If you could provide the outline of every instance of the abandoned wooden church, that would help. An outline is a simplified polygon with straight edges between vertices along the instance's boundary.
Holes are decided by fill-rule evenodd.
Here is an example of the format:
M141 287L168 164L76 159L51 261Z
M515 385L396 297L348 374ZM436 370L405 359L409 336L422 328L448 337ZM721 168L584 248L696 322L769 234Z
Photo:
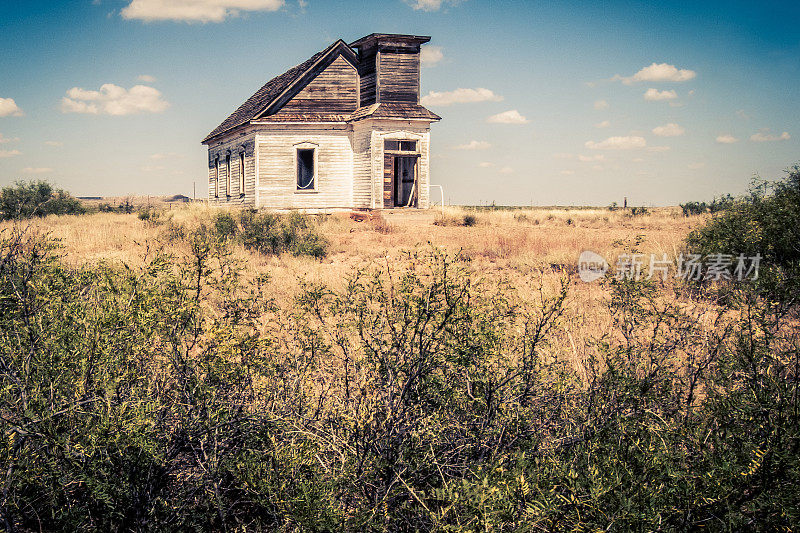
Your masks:
M430 125L441 118L420 105L420 48L430 37L406 35L372 34L349 44L339 40L307 60L269 81L226 119L202 141L208 146L209 198L213 205L244 205L261 208L318 210L353 209L384 209L402 207L428 208L429 204L429 151Z

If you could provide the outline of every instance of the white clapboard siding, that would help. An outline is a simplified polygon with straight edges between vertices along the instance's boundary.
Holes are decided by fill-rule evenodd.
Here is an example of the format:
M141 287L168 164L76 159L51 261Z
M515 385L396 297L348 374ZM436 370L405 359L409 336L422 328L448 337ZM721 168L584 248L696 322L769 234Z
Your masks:
M222 140L209 147L208 174L208 197L211 205L224 206L246 206L255 207L256 203L255 156L255 134L239 135ZM244 196L240 188L240 161L239 154L243 149L245 154L245 185ZM214 196L215 189L214 185L215 163L215 157L219 157L219 197ZM226 157L229 153L231 157L231 190L227 192Z
M354 167L353 171L354 179L353 189L354 207L363 209L373 208L372 201L373 196L372 187L372 171L371 166L372 148L371 139L372 129L369 124L365 125L359 122L354 125L353 135Z
M209 200L212 205L227 206L245 206L278 209L302 209L317 210L363 208L383 209L384 183L384 138L405 138L417 140L420 156L418 162L418 208L428 208L430 204L430 130L428 124L387 119L367 119L351 124L332 123L324 125L279 123L257 125L245 135L235 135L209 146L208 159L208 182ZM297 191L295 149L302 143L310 143L317 146L317 179L315 192ZM239 189L239 152L245 150L245 195ZM214 159L218 155L220 160L219 174L220 192L218 199L214 197ZM231 192L227 191L225 156L230 151L231 156Z
M353 152L351 144L351 128L345 124L340 127L284 127L263 129L257 134L258 180L258 206L263 208L286 209L341 209L353 207ZM297 191L295 150L298 144L310 143L317 146L316 186L314 191Z

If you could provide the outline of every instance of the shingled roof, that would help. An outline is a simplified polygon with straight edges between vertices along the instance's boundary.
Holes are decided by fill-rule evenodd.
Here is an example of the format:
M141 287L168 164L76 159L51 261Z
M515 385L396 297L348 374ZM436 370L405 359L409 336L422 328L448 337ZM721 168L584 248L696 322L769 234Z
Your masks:
M304 85L303 81L311 81L315 75L314 68L318 63L324 66L327 61L332 61L341 53L350 56L352 61L355 61L355 53L350 46L340 39L302 63L273 78L263 86L201 141L204 145L214 138L231 131L258 118L269 120L269 117L260 117L272 106L279 108L286 97L281 96L295 84L294 90L299 90ZM361 107L348 116L319 116L314 120L328 120L355 121L367 118L394 118L440 120L440 117L418 104L379 103ZM299 116L298 120L311 118L306 116Z
M441 117L432 112L426 108L418 104L404 103L386 103L384 102L362 107L358 109L349 117L349 121L355 121L367 118L389 118L412 119L422 119L434 121L441 120Z
M338 40L304 62L290 69L269 81L210 133L206 136L202 144L217 136L230 131L250 121L255 118L296 81L300 78L319 61L342 45L351 50L342 40Z

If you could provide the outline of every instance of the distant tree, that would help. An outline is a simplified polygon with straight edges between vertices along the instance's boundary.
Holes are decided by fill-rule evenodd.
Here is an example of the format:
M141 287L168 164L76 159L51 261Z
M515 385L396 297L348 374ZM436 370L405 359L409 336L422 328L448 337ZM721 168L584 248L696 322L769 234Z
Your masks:
M81 214L85 212L83 205L66 191L59 189L54 189L52 185L44 181L18 181L12 186L3 188L0 194L0 219L4 220L42 217L52 214Z

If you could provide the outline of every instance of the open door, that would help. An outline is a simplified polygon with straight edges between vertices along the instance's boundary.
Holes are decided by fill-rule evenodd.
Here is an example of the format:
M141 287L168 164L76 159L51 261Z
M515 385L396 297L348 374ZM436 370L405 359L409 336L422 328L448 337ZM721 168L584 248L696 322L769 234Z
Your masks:
M417 181L416 177L417 161L417 157L413 156L395 156L394 161L395 207L416 207L416 196Z
M411 207L417 207L418 188L417 177L418 169L417 156L385 154L384 163L384 208Z

